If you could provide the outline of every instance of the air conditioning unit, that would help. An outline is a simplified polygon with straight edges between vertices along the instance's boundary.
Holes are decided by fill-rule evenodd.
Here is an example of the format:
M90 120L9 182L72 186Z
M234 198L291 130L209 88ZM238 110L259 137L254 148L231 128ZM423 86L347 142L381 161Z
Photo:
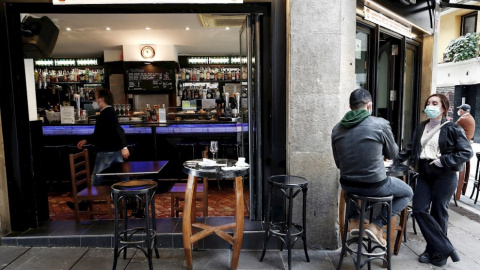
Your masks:
M213 28L216 27L241 27L246 17L245 15L239 15L217 14L200 14L199 17L203 27Z

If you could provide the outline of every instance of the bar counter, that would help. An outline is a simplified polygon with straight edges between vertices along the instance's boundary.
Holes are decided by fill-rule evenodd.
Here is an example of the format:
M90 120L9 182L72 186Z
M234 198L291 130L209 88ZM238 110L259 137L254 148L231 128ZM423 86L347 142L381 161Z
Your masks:
M187 121L183 122L173 121L172 122L162 123L140 123L124 125L121 125L127 135L142 134L151 134L154 132L157 134L216 134L233 133L248 132L248 123L229 122ZM94 129L94 124L61 124L57 125L43 125L43 136L69 135L89 135L93 133Z
M130 155L129 161L162 160L170 161L158 178L165 179L175 179L187 177L181 171L181 164L187 159L201 158L205 147L205 143L213 140L221 142L239 142L246 141L248 137L248 123L220 121L169 121L165 123L152 122L120 123L126 134ZM50 176L47 180L50 190L66 191L70 189L70 175L68 159L68 155L80 151L76 146L77 142L86 138L93 133L95 125L82 123L80 124L56 124L43 126L43 151L46 163L44 167ZM219 157L237 159L237 148L220 147ZM90 149L90 162L93 166L95 160L95 145L86 144L86 148ZM193 149L177 146L184 142L194 143ZM242 153L247 154L249 145L245 145Z

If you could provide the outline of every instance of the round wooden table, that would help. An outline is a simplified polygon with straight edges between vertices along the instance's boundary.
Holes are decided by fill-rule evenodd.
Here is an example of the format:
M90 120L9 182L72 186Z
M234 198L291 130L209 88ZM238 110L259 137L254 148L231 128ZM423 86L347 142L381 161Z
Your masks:
M200 240L211 234L215 234L229 243L233 246L233 252L231 262L231 269L237 269L243 237L244 219L243 178L249 171L249 167L235 167L236 160L224 159L216 159L217 163L213 166L200 166L202 159L186 161L183 165L183 172L188 175L188 179L185 197L182 228L183 230L183 240L186 259L188 269L192 269L192 246ZM198 178L235 178L235 183L236 205L234 221L233 223L216 226L212 226L195 222L195 201L197 181ZM192 235L192 226L202 230ZM224 230L233 229L233 237Z

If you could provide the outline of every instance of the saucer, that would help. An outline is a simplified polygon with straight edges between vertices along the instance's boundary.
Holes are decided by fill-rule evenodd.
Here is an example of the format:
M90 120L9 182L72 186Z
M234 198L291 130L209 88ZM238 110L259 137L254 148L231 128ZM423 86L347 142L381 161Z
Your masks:
M244 162L245 163L241 163L237 162L235 165L235 166L240 167L249 167L249 164Z

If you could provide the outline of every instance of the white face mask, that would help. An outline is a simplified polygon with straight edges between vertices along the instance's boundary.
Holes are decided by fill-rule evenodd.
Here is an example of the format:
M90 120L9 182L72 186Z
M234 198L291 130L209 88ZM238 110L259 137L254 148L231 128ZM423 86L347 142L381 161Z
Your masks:
M427 115L430 119L438 117L441 114L440 107L434 106L429 105L428 107L427 105L424 111Z
M93 101L92 104L93 109L98 110L99 108L98 103L95 101Z

